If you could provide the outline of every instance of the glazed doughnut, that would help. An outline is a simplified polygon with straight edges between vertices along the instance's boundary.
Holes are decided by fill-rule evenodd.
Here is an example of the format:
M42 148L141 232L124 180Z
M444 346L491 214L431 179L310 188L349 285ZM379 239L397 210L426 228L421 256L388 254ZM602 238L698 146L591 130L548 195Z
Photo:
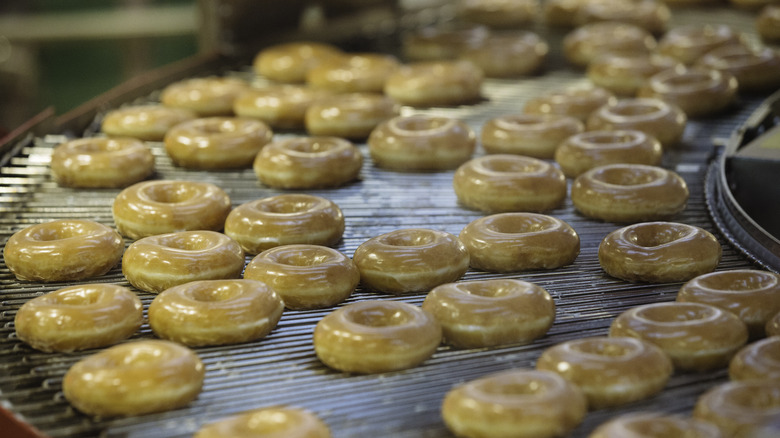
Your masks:
M315 415L305 410L296 408L280 406L256 409L205 425L194 434L193 438L223 438L227 437L236 438L280 437L297 438L331 438L331 434L327 425Z
M254 160L253 169L260 182L270 187L286 189L303 189L341 186L358 178L363 162L363 156L357 147L347 140L335 137L297 137L274 141L263 148Z
M764 337L765 333L765 328L770 319L780 311L780 302L777 298L780 294L780 279L777 274L767 271L742 269L738 270L715 272L699 276L687 282L678 292L676 300L686 302L695 302L713 305L736 314L747 326L752 338Z
M154 180L135 184L123 190L115 198L112 207L113 217L118 231L123 235L132 239L137 239L154 235L181 231L198 230L221 230L231 207L230 197L220 188L210 183L166 180Z
M736 78L739 91L755 92L766 91L773 91L780 87L780 56L774 49L766 48L753 50L741 44L732 44L715 48L697 60L695 65L727 72Z
M652 53L650 54L629 54L619 55L609 54L597 57L589 63L585 74L591 82L597 86L604 88L620 96L631 97L635 96L639 88L652 76L662 71L675 68L683 64L671 57Z
M766 336L780 336L780 312L776 313L766 324L765 329Z
M157 337L194 347L243 343L264 338L275 328L283 312L284 304L279 295L267 285L256 280L216 280L194 281L168 288L155 297L148 309L149 325Z
M384 89L384 93L401 104L416 107L441 106L452 106L473 103L480 100L484 73L470 61L459 61L440 61L420 62L404 65L388 77Z
M258 52L253 62L253 69L256 73L273 81L285 83L304 83L309 71L324 61L341 58L344 54L341 50L334 46L325 43L301 42L283 43L265 48Z
M544 0L542 14L544 18L544 22L548 25L556 27L569 28L574 28L577 24L577 16L578 12L584 5L589 3L592 0Z
M662 220L670 218L685 209L689 196L689 191L686 183L677 173L660 167L637 164L612 164L593 168L578 176L574 181L571 188L571 199L576 209L585 216L606 221L623 223Z
M753 437L757 438L778 436L778 419L780 419L780 382L763 380L761 381L743 381L723 383L712 388L699 397L693 411L693 417L711 423L718 427L725 437Z
M596 1L590 0L578 9L574 19L575 23L579 25L584 25L589 23L606 21L627 23L638 26L653 34L662 34L665 30L671 16L671 12L668 6L661 1L655 0L606 0Z
M197 114L193 111L181 108L172 108L157 104L148 104L122 107L108 111L101 122L101 131L110 136L129 137L151 141L161 141L168 130L172 127L182 122L196 118Z
M349 54L342 57L325 60L307 73L306 81L309 86L315 89L323 89L338 93L382 93L387 76L399 68L400 64L396 58L389 55L369 53Z
M674 58L689 66L706 53L720 46L740 43L740 37L732 28L724 24L692 24L674 27L665 33L658 43L657 52Z
M141 326L143 319L143 307L139 298L127 288L111 284L84 284L60 289L32 299L23 304L16 313L14 324L17 337L34 348L46 352L70 352L112 345L133 335Z
M285 245L266 250L252 259L245 269L244 278L264 282L280 295L286 307L294 310L323 308L333 306L349 298L360 282L360 271L351 259L338 251L324 246L314 245Z
M330 136L354 139L365 139L378 124L397 115L398 111L396 103L391 99L381 94L363 93L349 93L336 95L319 99L311 104L307 109L305 115L305 127L308 134L315 136Z
M482 70L485 76L491 78L504 78L521 76L533 74L542 68L549 50L547 43L535 33L527 31L515 31L510 33L494 34L463 49L460 54L459 58L470 62Z
M494 279L490 280L451 283L437 286L428 293L422 305L422 309L430 313L441 325L443 333L443 342L459 348L475 348L490 347L511 344L527 344L547 333L555 318L555 304L547 291L541 287L524 281L509 279Z
M130 137L116 138L99 138L95 137L72 140L59 145L53 150L50 165L53 178L59 186L82 188L121 188L143 180L151 175L154 171L155 165L154 157L150 149L141 141Z
M692 118L710 115L726 109L735 99L738 85L734 76L727 72L703 67L691 67L687 68L666 70L652 76L637 92L637 96L641 98L657 98L679 107L687 116Z
M441 342L442 336L441 327L432 316L420 308L408 303L392 301L368 300L347 305L328 314L316 324L313 336L313 342L316 355L327 367L346 372L368 374L396 371L415 367L431 357Z
M493 29L513 29L534 22L540 10L540 0L460 0L457 5L459 17L465 21L487 26Z
M470 266L475 269L496 272L512 272L539 269L553 269L573 263L579 253L580 245L579 237L572 227L562 220L546 215L531 213L499 213L474 220L461 231L459 238L466 247L470 256Z
M565 177L559 169L546 161L517 155L495 154L472 159L459 167L453 176L453 188L460 203L467 207L487 212L544 211L556 208L563 202L567 191Z
M640 339L628 337L604 337L582 338L557 344L543 351L536 364L537 369L557 373L580 388L587 398L588 408L599 409L618 406L651 397L663 390L673 371L672 362L663 350L653 344Z
M100 417L133 416L166 411L182 407L196 399L202 388L205 373L204 366L197 354L186 347L172 342L160 340L143 340L116 345L87 357L75 363L65 374L62 385L65 398L78 410L87 414Z
M516 115L501 116L488 120L483 126L481 132L481 143L485 151L490 154L514 154L547 159L554 157L555 151L562 142L571 136L584 131L584 124L577 118L552 114L520 114Z
M135 287L144 291L158 293L174 286L194 281L239 278L244 267L244 253L238 244L227 236L213 231L185 231L174 233L151 236L137 240L128 247L122 259L122 271L128 281Z
M123 239L116 231L105 225L93 221L64 219L29 226L13 234L7 241L2 251L5 264L18 280L26 281L49 282L77 281L106 274L121 260L124 247Z
M227 77L209 77L188 79L166 86L162 91L160 97L161 103L165 106L192 110L202 117L226 115L232 115L234 101L239 94L249 88L249 84L242 79Z
M695 438L725 438L716 426L708 422L678 416L652 412L635 412L617 416L600 425L587 438L625 438L629 436L636 438L649 438L661 436Z
M573 117L585 122L593 111L607 104L616 102L614 95L606 89L586 83L569 86L552 91L526 101L523 112L529 114L553 114Z
M780 337L776 336L772 336L747 345L738 351L729 363L729 375L730 379L735 381L750 380L769 380L780 382Z
M634 99L625 99L603 106L595 111L588 119L586 125L586 130L592 131L601 130L638 130L654 137L660 142L663 147L671 147L679 143L682 138L687 122L687 115L677 106L658 99L638 98Z
M565 436L581 423L587 411L586 400L580 389L555 373L544 371L520 369L515 369L490 374L458 385L446 393L441 408L443 420L448 429L458 436L473 438L481 437L502 438L548 438Z
M469 24L456 24L452 25L428 26L405 35L402 40L402 50L406 58L412 61L428 61L451 60L457 58L463 48L487 38L490 33L489 29L485 26Z
M574 178L589 170L603 165L623 163L629 164L660 165L662 157L662 147L659 141L653 137L641 131L635 130L619 130L617 131L589 131L570 136L562 142L555 152L555 159L566 177Z
M638 26L627 23L606 21L586 24L578 27L566 35L563 40L563 53L567 60L576 66L585 67L593 60L602 55L609 54L626 54L649 53L656 47L656 40L648 31Z
M353 260L360 272L361 284L366 288L395 295L408 293L428 291L438 285L456 281L469 269L469 254L465 247L456 236L442 231L410 228L400 229L371 238L360 245L353 254Z
M608 332L611 337L627 336L642 339L659 347L668 354L677 370L686 371L705 371L725 367L734 355L748 341L747 327L733 314L713 306L697 303L663 302L638 306L622 313L612 323Z
M301 129L305 127L305 113L309 106L314 102L324 97L331 96L332 92L325 90L315 90L304 86L292 85L271 85L266 87L249 89L239 94L234 102L234 111L237 116L259 119L274 128L285 129Z
M239 243L247 254L258 254L267 249L278 246L292 244L335 245L341 238L345 228L344 216L339 207L330 200L316 196L304 194L283 194L253 201L240 205L229 214L225 222L225 233Z
M637 282L662 283L687 281L697 276L713 271L719 262L722 251L721 247L715 236L701 228L686 224L670 222L644 222L627 226L611 233L604 238L599 246L598 255L600 264L608 275L628 281Z
M761 39L770 43L775 43L780 41L780 5L768 5L762 8L756 19L755 27Z
M251 166L256 155L272 139L273 133L269 127L262 121L247 118L227 117L212 117L196 119L178 124L169 130L164 139L165 150L175 165L186 168L201 169L223 169L242 168Z
M371 158L377 167L400 171L425 171L453 169L465 162L471 157L476 147L476 133L463 121L444 117L423 115L395 117L380 124L372 132L367 141Z

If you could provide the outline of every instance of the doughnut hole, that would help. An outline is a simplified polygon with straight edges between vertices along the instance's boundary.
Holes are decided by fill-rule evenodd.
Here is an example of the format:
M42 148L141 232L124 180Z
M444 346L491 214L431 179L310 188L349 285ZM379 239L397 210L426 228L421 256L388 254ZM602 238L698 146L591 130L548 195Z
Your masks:
M602 171L594 174L594 178L602 182L613 185L624 186L634 186L648 184L663 177L663 173L655 169L643 169L635 168L631 170L627 170L623 168L607 168Z
M32 240L43 242L50 242L80 237L88 235L92 233L81 224L73 222L68 222L56 227L37 227L29 236Z
M694 323L700 321L705 321L714 318L717 312L716 308L710 306L706 306L695 304L675 303L673 313L669 308L662 306L649 306L636 313L637 317L645 319L653 322L665 324L684 323Z
M724 291L746 292L764 289L774 286L777 282L776 277L768 273L755 272L751 275L747 276L739 272L733 272L725 271L717 275L706 276L699 278L699 283L704 287L715 290Z
M692 232L688 230L676 227L664 226L656 226L652 224L646 224L643 226L637 226L632 228L626 235L627 240L640 247L651 248L663 246L684 238Z
M187 233L183 234L179 233L175 233L170 235L160 237L160 245L170 248L187 251L203 251L209 249L214 245L214 241L209 236L198 233Z
M308 154L325 153L339 148L341 146L338 142L324 138L313 138L298 139L291 141L286 144L286 148L293 151Z
M696 71L688 70L683 73L668 77L658 82L661 92L670 92L674 91L681 92L691 92L709 89L717 83L716 75L719 74L714 70L709 72L705 71Z
M225 285L213 288L197 288L188 290L187 293L191 299L201 302L207 303L211 303L229 300L239 295L239 289Z
M408 314L399 309L388 308L380 305L375 305L353 310L346 315L347 320L360 325L377 328L401 326L410 322L414 319Z
M402 233L399 232L387 235L382 239L382 243L390 246L401 247L417 247L431 245L436 242L436 236L429 233L412 232Z
M275 197L267 199L265 202L255 204L255 208L263 212L279 214L293 214L305 212L312 210L318 204L317 200L312 200L304 198L298 198L286 197L282 198Z
M635 118L653 116L662 114L663 110L660 105L655 102L643 101L636 101L627 103L624 102L620 102L610 108L610 112L618 116Z
M434 131L441 130L452 124L452 120L446 118L430 117L402 117L395 119L392 123L394 128L401 131L408 131L407 135L413 135L418 136L423 135L428 131Z
M620 131L615 131L609 132L605 131L583 132L580 137L584 146L594 145L599 148L623 148L627 146L641 141L639 134L634 132Z
M185 184L170 183L172 184L151 184L144 188L143 193L150 201L167 204L183 203L194 199L198 197L201 191L198 188Z
M274 253L271 257L272 260L280 264L298 267L307 267L316 266L328 262L334 258L331 254L323 250L311 249L308 253L304 254L300 252L296 252Z
M482 165L489 171L497 173L536 173L544 170L541 163L543 162L538 163L533 161L520 160L506 161L499 159L489 159L482 161Z
M487 224L488 229L495 232L505 234L525 234L541 232L553 228L555 224L541 217L527 215L522 217L510 215L497 215L494 219Z

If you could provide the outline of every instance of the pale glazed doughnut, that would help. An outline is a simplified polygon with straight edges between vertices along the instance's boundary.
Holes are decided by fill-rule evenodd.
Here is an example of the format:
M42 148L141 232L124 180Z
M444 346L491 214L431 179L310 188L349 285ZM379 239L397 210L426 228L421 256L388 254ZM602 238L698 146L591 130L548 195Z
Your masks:
M397 115L398 111L397 104L391 99L381 94L369 93L347 93L321 98L312 103L305 112L305 128L309 135L318 136L330 136L354 139L365 139L378 124Z
M780 336L780 312L776 313L767 323L765 327L765 331L767 336Z
M429 312L441 325L443 333L443 342L461 348L477 348L513 344L526 344L546 334L555 320L555 304L547 291L541 287L524 281L509 279L493 279L489 280L452 283L437 286L428 293L422 305L423 310Z
M499 213L474 220L461 230L459 238L466 247L470 256L470 266L475 269L496 272L508 272L539 269L552 269L571 264L579 254L580 240L574 229L567 223L551 216L533 213Z
M234 344L261 339L270 333L276 326L283 312L284 304L280 296L266 284L259 281L235 279L228 280L214 280L194 281L168 288L155 297L148 309L149 326L158 337L190 346L204 346Z
M735 381L748 380L769 380L780 382L780 337L776 336L772 336L749 344L739 350L729 363L729 375L730 379Z
M660 0L604 0L596 1L590 0L578 9L574 19L576 24L582 25L594 22L612 21L626 23L638 26L653 34L660 34L665 31L671 15L669 7Z
M158 234L192 230L210 230L217 231L222 229L226 218L231 208L231 202L227 194L220 188L210 183L167 180L157 180L137 183L121 191L114 200L112 207L113 216L118 232L132 239L137 239Z
M239 278L244 267L244 253L240 246L228 236L212 231L185 231L146 237L133 242L126 250L122 260L122 271L126 278L134 287L147 292L159 293L171 287L194 281Z
M415 367L431 357L441 342L442 332L438 323L430 314L418 307L408 303L393 301L368 300L350 304L333 311L321 319L314 328L313 342L316 355L328 367L347 372L367 374L390 372Z
M564 140L584 130L584 124L577 118L553 114L520 114L495 117L489 120L483 125L481 132L481 143L484 150L491 154L516 154L539 158L553 158L558 147Z
M315 90L308 87L296 85L271 85L261 88L251 88L239 94L234 102L234 113L239 116L259 119L274 128L285 129L300 129L305 127L305 112L311 104L319 99L332 95L332 92L325 90Z
M599 425L587 438L649 438L672 437L701 438L725 438L716 426L706 421L653 412L635 412L617 416Z
M660 165L662 157L662 147L659 141L653 137L641 131L635 130L620 130L616 131L589 131L571 136L562 142L555 152L555 159L565 176L574 178L587 171L596 167L610 164L625 163L651 165Z
M690 24L672 28L663 35L658 42L657 52L664 55L670 56L688 65L692 64L704 54L720 46L739 43L740 37L732 28L724 24Z
M692 118L710 115L721 111L731 105L735 99L738 87L738 83L734 76L727 72L703 67L690 67L666 70L652 76L637 92L638 98L657 98L679 107L687 116Z
M106 138L95 137L72 140L58 145L52 152L50 165L53 179L61 186L83 188L121 188L145 179L154 172L155 164L154 157L150 149L141 141L130 137Z
M567 191L565 177L559 169L546 161L517 155L495 154L473 159L463 164L457 169L453 178L453 188L460 203L467 207L489 212L532 211L544 211L556 208L563 202Z
M168 85L161 91L160 100L163 105L175 108L182 108L192 110L202 117L225 115L232 115L234 101L239 94L249 88L249 84L242 79L227 77L205 77L188 79Z
M623 223L661 220L668 219L685 209L689 196L689 191L686 183L676 172L659 167L636 164L611 164L593 168L578 176L574 181L571 188L571 199L576 209L585 216L606 221Z
M771 43L775 43L780 41L780 5L768 5L762 8L756 19L756 29L762 40Z
M208 424L200 428L192 438L223 438L227 437L238 438L332 438L329 428L321 419L311 412L297 408L281 406L255 409Z
M201 391L205 372L204 366L196 353L184 346L172 342L160 340L143 340L116 345L87 357L75 363L65 374L62 385L65 398L78 410L90 415L103 417L120 416L134 416L175 409L186 405L195 399Z
M606 21L586 24L578 27L566 35L563 40L563 53L567 60L576 66L585 67L593 60L600 56L607 54L625 54L650 53L656 46L656 40L648 31L638 26L627 23Z
M123 239L116 231L107 226L93 221L64 219L29 226L15 233L8 239L3 250L4 263L17 279L25 281L49 282L76 281L105 274L121 260L124 247Z
M298 42L284 43L268 47L259 51L253 61L253 70L258 74L274 81L285 83L303 83L309 71L324 61L336 58L340 58L344 55L342 51L336 47L326 43L310 42Z
M280 246L266 250L252 259L245 269L244 278L261 281L269 286L282 297L285 307L291 309L313 309L333 306L347 299L353 293L360 281L360 271L350 258L336 250L323 246L297 244Z
M484 73L469 61L440 61L418 62L404 65L388 77L384 89L385 94L399 103L416 107L439 106L452 106L473 103L480 100Z
M456 281L469 269L469 254L465 247L456 236L442 231L427 229L400 229L371 238L360 245L353 254L353 259L360 272L361 283L364 287L374 290L394 294L401 294L428 291L438 285Z
M360 54L349 54L342 57L325 60L307 73L306 82L313 89L323 89L338 93L353 93L357 92L374 93L382 93L387 76L399 68L400 62L393 56L375 53L362 53Z
M748 381L726 382L712 388L699 397L693 411L693 417L713 424L719 428L724 436L731 437L760 438L769 438L777 436L780 417L780 381Z
M641 98L625 99L605 105L593 112L586 122L586 129L590 131L601 130L626 130L630 129L642 131L654 137L665 147L671 147L679 143L682 138L687 122L687 115L677 106L658 99Z
M292 244L335 245L341 238L345 228L344 216L339 207L330 200L316 196L304 194L283 194L253 201L240 205L229 214L225 222L225 233L237 241L247 254L258 254L267 249L278 246Z
M540 10L540 0L461 0L457 2L458 16L465 21L487 26L492 29L515 28L534 22Z
M340 186L357 179L362 168L363 157L359 149L353 144L345 139L334 137L295 137L275 141L265 146L254 159L253 169L260 182L270 187L286 189L302 189Z
M741 44L733 44L715 48L697 60L696 65L727 72L736 78L739 91L755 92L764 91L773 91L780 87L780 55L774 50L770 48L756 49L751 49Z
M143 320L143 307L139 298L127 288L111 284L84 284L60 289L32 299L23 304L18 310L14 319L14 326L17 337L37 350L48 352L69 352L112 345L133 335L140 327Z
M736 314L747 326L752 338L764 337L765 333L765 327L771 318L780 311L780 279L777 274L767 271L741 269L737 270L715 272L699 276L685 283L678 293L676 300L686 302L696 302L713 305Z
M493 34L482 40L466 47L460 53L459 58L471 62L483 71L485 76L491 78L507 78L528 75L538 72L543 66L549 51L548 44L537 34L529 31L515 31L499 34Z
M617 102L613 94L604 88L594 86L589 83L581 83L555 90L530 99L525 103L523 112L529 114L554 114L573 117L583 121L587 120L591 113L604 105Z
M463 48L487 38L490 33L489 29L485 26L469 24L453 24L451 25L429 26L414 31L404 36L402 40L402 50L406 58L412 61L428 61L449 60L457 58Z
M579 388L552 372L526 369L513 369L506 371L492 373L456 386L446 393L441 408L443 419L447 428L457 435L469 438L489 437L494 438L548 438L565 436L581 423L587 411L586 399Z
M712 234L701 228L686 224L670 222L643 222L624 227L611 233L604 238L599 246L598 255L600 264L607 274L627 281L659 283L687 281L697 276L713 271L719 262L722 251L720 244Z
M589 408L594 409L613 407L648 398L662 391L673 372L672 362L663 350L651 343L640 339L628 337L603 337L582 338L557 344L544 350L536 363L536 369L558 373L567 380L577 385L585 394Z
M656 345L668 354L677 370L686 371L705 371L726 367L734 355L748 340L747 328L741 320L731 313L710 305L696 303L662 302L635 307L620 314L612 323L609 330L609 335L615 337L629 336L642 339Z
M665 70L674 68L682 64L674 58L658 54L652 53L650 54L629 54L619 55L609 54L597 57L587 66L586 75L589 80L597 86L604 88L620 96L633 97L641 86L653 75Z
M576 20L578 11L591 0L545 0L543 6L542 15L546 24L551 26L567 28L572 28L577 25Z
M139 105L121 107L108 111L101 122L101 131L110 136L129 137L151 141L161 141L168 130L177 124L197 117L197 113L191 110L180 108L172 108L157 104Z
M399 171L425 171L453 169L465 162L471 157L476 147L476 133L463 121L446 117L423 115L399 116L383 122L374 129L367 140L371 157L376 166Z

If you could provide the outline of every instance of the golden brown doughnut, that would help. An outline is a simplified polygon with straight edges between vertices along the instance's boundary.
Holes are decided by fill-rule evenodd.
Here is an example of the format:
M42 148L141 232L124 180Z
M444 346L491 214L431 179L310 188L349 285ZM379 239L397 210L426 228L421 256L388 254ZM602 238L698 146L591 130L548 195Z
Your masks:
M696 61L695 65L727 72L736 78L740 92L750 92L773 91L780 87L780 55L774 50L770 48L756 49L751 49L741 44L733 44L719 47L707 53Z
M769 380L780 382L780 337L776 336L772 336L749 344L739 350L729 363L729 375L730 379L735 381L752 380Z
M762 8L756 19L755 27L761 39L769 43L777 43L780 39L780 5L768 5Z
M354 139L365 139L378 124L397 115L398 111L396 103L391 99L381 94L369 93L347 93L321 98L312 103L307 109L305 115L305 127L309 135L318 136L330 136Z
M618 130L616 131L589 131L571 136L562 142L555 152L555 159L566 177L574 178L591 169L605 165L623 163L629 164L660 165L662 157L662 147L659 141L653 137L641 131L635 130Z
M578 9L574 19L575 23L579 25L584 25L589 23L609 21L626 23L638 26L653 34L660 34L664 32L671 16L671 12L668 6L659 0L605 0L595 1L591 0L587 2Z
M563 40L563 53L567 60L576 66L585 67L593 60L600 56L607 54L626 54L649 53L656 47L656 40L648 31L636 25L619 22L606 21L585 24L576 28L565 36Z
M241 79L229 77L208 77L187 79L166 86L162 91L160 97L161 103L165 106L192 110L202 117L226 115L232 115L234 102L237 96L248 88L249 84Z
M427 26L404 35L401 42L404 56L411 61L428 61L451 60L457 58L463 48L487 38L490 33L489 29L483 25L465 24L453 24L449 25L443 25Z
M205 425L196 432L193 438L257 438L264 437L271 438L275 437L296 438L331 438L331 434L327 425L314 414L306 410L290 407L281 406L256 409L239 414Z
M465 21L483 25L493 29L515 29L524 25L534 22L540 10L540 0L461 0L457 2L458 12L458 16Z
M401 104L416 107L443 106L452 106L473 103L480 100L484 73L477 67L469 61L457 60L459 61L438 61L418 62L404 65L388 77L384 89L384 93Z
M633 97L641 86L653 75L665 70L674 68L683 65L673 57L652 53L650 54L627 54L621 55L609 54L597 57L589 63L586 72L588 79L597 86L604 88L620 96Z
M604 88L594 86L589 83L582 83L551 91L530 99L525 103L523 112L529 114L553 114L573 117L585 122L592 112L607 104L617 102L613 94Z
M721 111L729 106L735 99L738 87L737 80L729 72L701 67L691 67L666 70L652 76L637 92L638 98L657 98L679 107L687 116L692 118L710 115Z
M161 141L168 129L182 122L196 118L198 114L191 110L180 108L172 108L157 104L137 105L122 107L108 111L101 122L101 131L110 136L129 137L151 141Z
M484 72L485 76L491 78L505 78L529 75L539 71L543 66L549 51L548 45L538 34L528 31L514 31L500 34L493 34L464 48L460 53L459 58L471 62Z
M399 68L400 64L396 58L389 55L374 53L362 53L360 54L350 54L337 58L327 59L307 72L306 81L309 86L315 89L323 89L338 93L382 93L387 76Z
M154 157L150 149L141 141L130 137L118 138L100 138L95 137L77 139L62 143L53 149L50 165L53 179L61 186L83 188L121 188L143 180L151 175L154 171L155 165Z
M285 129L301 129L305 127L305 112L311 104L319 99L332 95L332 92L325 90L315 90L304 86L284 84L286 85L271 85L261 88L251 88L239 94L234 102L234 111L237 116L259 119L274 128Z
M687 122L687 115L677 106L658 99L637 98L635 99L625 99L599 107L587 120L586 129L590 131L601 130L626 130L630 129L642 131L654 137L665 147L671 147L679 143L682 138Z
M780 381L763 381L743 381L722 383L710 389L698 398L693 411L693 417L713 424L719 428L725 437L769 438L777 435L778 429L777 423L780 418Z
M265 48L259 51L253 61L253 69L256 73L273 81L285 83L302 83L306 80L306 76L310 70L326 60L339 59L344 55L342 51L336 47L325 43L301 41L299 42L283 43Z
M692 64L704 54L720 46L739 43L740 37L730 26L723 24L705 24L698 23L673 27L661 37L658 43L657 52L664 55L670 56L688 65Z
M587 438L624 438L628 437L637 438L673 437L700 438L725 438L715 425L701 420L653 412L635 412L617 416L600 425Z
M516 154L539 158L553 158L558 147L564 140L584 130L584 124L577 118L553 114L519 114L515 115L500 116L490 119L483 125L481 132L481 143L484 150L491 154Z

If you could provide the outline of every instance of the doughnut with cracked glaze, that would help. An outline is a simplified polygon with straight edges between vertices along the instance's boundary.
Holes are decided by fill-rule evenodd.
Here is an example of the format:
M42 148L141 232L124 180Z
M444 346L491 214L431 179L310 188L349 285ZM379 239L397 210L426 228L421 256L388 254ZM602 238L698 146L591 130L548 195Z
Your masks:
M375 53L352 53L338 58L328 59L307 72L306 81L311 88L328 90L337 93L382 93L387 76L399 68L400 62L393 56Z
M401 104L416 107L443 106L452 106L477 102L481 99L481 91L484 74L480 69L470 62L461 60L454 61L423 61L404 65L388 77L384 89L385 94Z
M620 22L605 21L585 24L576 28L565 36L563 40L563 53L568 61L578 67L586 67L592 61L598 57L607 54L625 54L650 53L656 46L656 40L648 31L636 25Z
M192 438L257 438L261 437L272 438L331 438L331 434L327 425L316 415L306 410L292 407L279 406L251 410L204 425L195 434Z
M573 135L564 140L555 151L555 159L566 177L574 178L591 169L601 166L620 163L650 165L655 166L661 163L663 151L661 144L657 139L639 130L629 130L597 131L588 131Z
M640 411L617 416L601 424L587 438L651 438L674 437L699 438L725 438L718 428L709 422L680 416L654 412L644 412Z
M638 98L656 98L677 106L690 118L706 116L722 111L732 104L736 97L738 86L737 81L734 76L725 71L698 66L666 70L652 76L637 92Z
M234 102L234 111L237 116L258 119L266 123L273 128L286 129L301 129L305 127L305 114L309 106L321 98L331 96L332 92L325 90L316 90L305 86L284 84L272 85L261 88L251 88L239 94Z
M256 73L273 81L285 83L304 83L309 71L325 61L333 59L340 59L344 54L340 49L330 44L315 42L300 41L274 45L260 50L253 60L253 69Z
M678 144L682 138L687 124L687 116L680 108L673 104L665 102L659 99L647 98L631 98L604 105L593 112L589 117L586 123L586 130L590 131L601 130L638 130L654 137L666 148Z
M188 109L167 107L159 104L150 104L148 105L140 105L126 106L108 111L101 122L101 131L110 136L129 137L151 141L161 141L169 129L182 122L196 118L198 113Z
M464 47L477 43L490 35L490 30L486 26L471 24L448 24L442 25L427 26L404 35L402 39L402 50L406 58L412 61L435 61L456 59Z
M748 380L769 380L780 382L780 337L776 336L772 336L749 344L739 350L729 363L729 375L730 379L735 381Z
M718 47L740 42L740 37L731 27L725 24L706 24L699 23L672 27L659 39L656 51L661 54L672 57L689 66L706 53Z
M190 109L202 117L226 115L232 115L234 102L237 96L249 88L249 84L241 79L229 77L208 77L187 79L168 85L161 91L160 99L162 104L168 107Z
M398 112L397 105L393 100L381 94L369 93L349 93L320 98L312 103L305 112L305 128L309 135L318 136L330 136L354 139L365 139L377 125L396 116Z
M512 154L523 155L538 158L553 158L558 147L564 140L584 130L584 124L577 118L552 114L518 114L501 116L490 119L484 124L481 130L481 143L484 150L490 154Z
M553 114L573 117L585 122L592 112L607 104L616 102L615 96L607 90L589 83L583 83L569 86L551 91L530 99L525 103L523 112L529 114Z
M780 41L780 5L766 5L760 12L756 18L755 25L756 30L762 40L771 43L775 43Z
M725 437L768 438L777 436L778 428L777 424L780 417L780 381L763 381L733 381L720 384L708 390L698 398L693 410L693 417L713 424L719 428Z
M516 31L500 34L493 34L482 40L466 47L460 52L459 59L469 61L481 69L487 78L506 78L530 75L539 71L543 66L549 51L549 46L538 34L528 31Z
M662 71L680 66L681 62L671 57L652 53L650 54L625 54L621 55L611 54L596 57L587 67L586 74L589 80L597 86L604 88L620 96L629 97L635 96L639 88L652 76Z
M145 179L154 172L155 162L152 152L141 140L127 137L103 138L94 137L71 140L56 146L52 152L50 165L53 178L59 186L82 188L122 188Z
M719 47L708 52L696 61L695 65L727 72L736 78L740 92L750 92L773 91L780 87L780 54L771 48L751 49L739 43Z

